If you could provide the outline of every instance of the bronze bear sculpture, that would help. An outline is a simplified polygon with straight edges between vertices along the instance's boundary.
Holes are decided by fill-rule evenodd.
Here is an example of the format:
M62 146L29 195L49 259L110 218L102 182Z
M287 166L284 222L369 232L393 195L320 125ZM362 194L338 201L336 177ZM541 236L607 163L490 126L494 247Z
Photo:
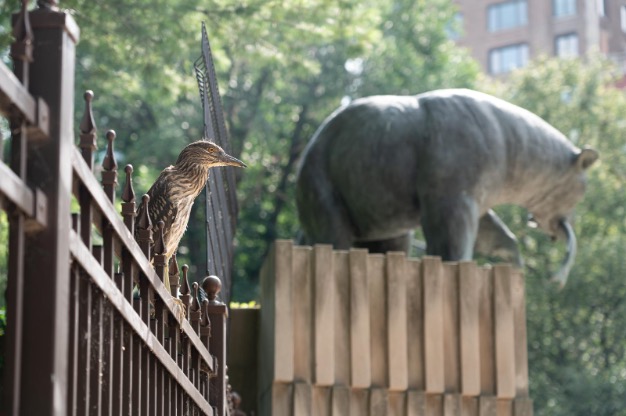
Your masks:
M587 168L597 160L599 154L591 148L579 149L551 125L529 111L484 93L461 89L449 89L429 92L414 96L374 96L355 100L331 114L318 129L304 151L297 176L296 201L305 244L328 243L340 250L354 246L370 248L370 252L407 251L412 230L421 225L426 242L426 253L452 261L472 259L474 251L497 255L521 267L523 263L515 236L490 208L502 204L517 204L529 210L540 229L554 237L565 238L568 242L568 254L556 278L564 284L575 257L576 239L569 221L574 207L584 196Z

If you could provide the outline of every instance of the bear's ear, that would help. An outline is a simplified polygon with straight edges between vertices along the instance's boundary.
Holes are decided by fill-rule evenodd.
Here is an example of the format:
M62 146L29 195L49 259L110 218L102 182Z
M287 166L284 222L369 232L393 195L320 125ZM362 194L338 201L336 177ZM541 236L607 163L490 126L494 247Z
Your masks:
M597 151L589 147L584 147L577 156L576 155L575 164L578 170L581 171L585 170L591 166L599 157L599 155Z

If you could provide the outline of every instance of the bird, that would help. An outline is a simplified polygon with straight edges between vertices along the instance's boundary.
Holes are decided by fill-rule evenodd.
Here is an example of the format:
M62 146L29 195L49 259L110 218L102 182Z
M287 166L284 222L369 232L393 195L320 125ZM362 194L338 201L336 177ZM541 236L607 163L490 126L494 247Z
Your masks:
M148 191L148 214L153 225L163 221L163 240L166 263L177 250L179 243L187 228L193 203L204 187L208 178L209 169L221 166L233 166L243 168L248 166L238 159L228 154L216 143L206 140L199 140L188 145L181 151L175 164L165 168L159 175ZM169 292L168 272L164 274L165 285ZM137 215L144 209L143 200L137 208Z

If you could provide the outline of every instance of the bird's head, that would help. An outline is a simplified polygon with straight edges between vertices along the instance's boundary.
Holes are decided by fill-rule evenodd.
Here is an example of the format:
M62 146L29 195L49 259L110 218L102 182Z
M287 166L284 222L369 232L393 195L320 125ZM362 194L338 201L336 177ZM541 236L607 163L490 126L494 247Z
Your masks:
M210 168L220 166L226 166L247 167L244 163L236 158L227 154L220 146L212 142L200 140L186 146L181 152L176 163L177 167L182 169L189 168Z

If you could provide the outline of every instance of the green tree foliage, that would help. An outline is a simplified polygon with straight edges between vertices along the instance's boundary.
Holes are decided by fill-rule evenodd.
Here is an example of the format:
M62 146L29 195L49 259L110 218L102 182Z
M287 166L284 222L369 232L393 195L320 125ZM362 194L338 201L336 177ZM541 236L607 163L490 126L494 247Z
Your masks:
M271 60L260 67L255 61L235 59L237 71L232 72L225 100L233 142L242 146L243 159L252 163L239 186L241 206L236 264L235 295L238 299L255 298L259 269L271 242L277 238L294 238L298 229L293 192L297 162L303 148L321 122L345 100L375 93L396 94L413 94L434 88L448 86L471 86L477 74L477 66L464 51L454 47L445 35L446 25L452 20L454 10L448 1L414 1L398 0L387 3L360 1L343 1L339 8L324 6L320 23L327 37L307 36L301 40L296 32L291 39L291 45L299 45L296 62ZM418 44L404 36L415 36ZM242 90L233 86L246 86L250 88Z
M187 143L200 137L202 127L200 106L192 64L199 55L200 23L206 21L218 72L227 122L235 155L246 161L251 168L239 174L240 211L234 295L241 300L255 298L259 270L270 243L276 238L293 238L298 230L292 192L295 170L301 150L323 119L340 105L342 98L363 96L372 93L415 93L436 87L455 85L470 85L477 72L476 64L446 38L445 31L455 12L448 0L395 0L387 3L370 0L244 0L180 1L116 0L101 2L66 0L60 6L71 10L82 31L77 51L76 126L80 118L83 90L91 89L95 91L94 109L102 144L104 131L112 127L119 134L115 145L122 155L120 163L132 163L135 167L138 194L145 192L158 172L174 161L179 150ZM198 201L182 249L192 264L204 264L203 204ZM8 30L10 13L18 8L18 0L7 0L0 8L0 48L5 51L10 38ZM362 64L347 72L346 62Z
M535 414L552 416L571 415L626 415L626 286L622 277L626 264L626 223L625 219L626 195L623 191L626 185L626 99L623 92L615 88L615 69L600 57L591 55L586 61L572 60L541 59L496 86L490 81L490 91L534 112L566 134L579 146L590 145L600 152L601 160L590 169L586 196L575 212L574 226L579 242L577 260L565 289L560 290L548 281L549 275L557 269L564 254L563 243L554 243L546 236L524 227L525 212L519 208L505 207L498 211L520 240L526 261L529 352L531 395L535 402Z

